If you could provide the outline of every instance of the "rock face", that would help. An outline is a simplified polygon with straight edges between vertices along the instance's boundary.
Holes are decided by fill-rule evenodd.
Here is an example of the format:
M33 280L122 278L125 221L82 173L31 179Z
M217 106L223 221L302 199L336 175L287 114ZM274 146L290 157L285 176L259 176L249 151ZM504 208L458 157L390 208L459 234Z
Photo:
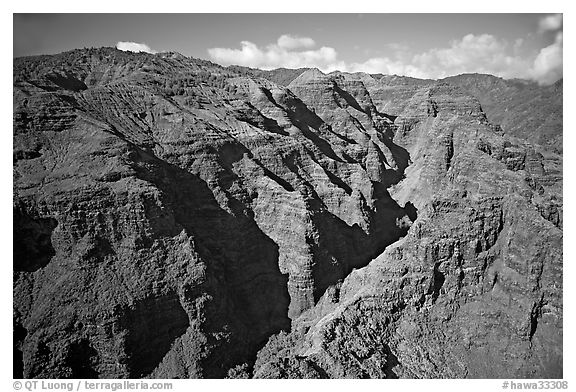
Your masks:
M413 162L406 170L404 179L391 189L391 194L401 204L409 199L418 211L418 217L405 237L388 248L366 267L355 271L321 299L316 307L303 315L295 322L291 333L275 336L259 354L254 373L256 377L378 377L382 378L523 377L561 377L562 307L561 280L562 270L562 232L557 221L540 214L542 204L557 204L562 182L553 180L535 188L530 179L540 176L544 167L552 174L559 169L556 155L546 159L530 146L517 141L514 146L492 128L476 101L449 85L437 84L416 94L396 121L398 128L393 141L406 147ZM504 151L514 151L522 156L537 156L538 165L511 165ZM483 142L497 147L498 153L487 154Z
M291 69L284 68L280 68L271 70L263 70L234 65L227 68L241 75L246 76L267 79L281 86L286 86L297 77L304 72L308 70L308 68Z
M104 48L14 60L14 377L40 378L357 377L562 377L562 161L560 155L502 132L489 122L478 101L452 84L363 74L324 73L311 69L257 74L171 53L135 54Z
M490 121L501 126L506 133L529 141L533 144L538 144L557 152L562 153L562 135L563 113L562 109L563 89L563 79L549 86L539 86L535 83L522 80L505 80L491 75L471 74L466 74L443 79L449 83L458 86L478 98Z

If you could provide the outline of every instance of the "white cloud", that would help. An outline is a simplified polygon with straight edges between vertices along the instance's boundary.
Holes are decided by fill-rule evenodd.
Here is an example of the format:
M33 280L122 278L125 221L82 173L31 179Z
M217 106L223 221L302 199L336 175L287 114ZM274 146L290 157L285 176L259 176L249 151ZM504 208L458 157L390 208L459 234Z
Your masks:
M465 73L485 73L507 78L520 78L531 79L543 84L549 84L562 77L562 32L558 32L554 43L529 56L522 56L519 49L525 42L522 38L512 42L487 34L476 35L470 34L451 42L447 47L433 48L424 52L413 54L404 46L387 45L390 49L390 56L373 57L363 62L346 63L339 59L336 49L329 47L323 47L313 50L314 42L311 38L302 38L285 35L279 38L276 44L271 44L263 48L249 41L242 41L240 49L220 48L213 48L208 51L213 60L225 65L237 64L261 69L315 67L325 72L336 70L352 72L360 72L392 74L435 79Z
M540 50L534 62L533 68L531 69L532 77L536 80L543 84L550 84L561 78L563 74L563 32L558 32L554 43Z
M508 78L519 77L525 78L530 77L529 71L530 63L521 57L512 55L509 49L513 50L515 46L488 34L477 35L469 34L458 40L452 41L449 47L443 48L434 48L407 58L405 55L392 59L388 57L382 57L372 58L362 63L352 63L349 70L376 73L395 74L422 78L440 78L465 73L488 73Z
M288 35L283 35L277 39L277 44L279 47L287 50L291 50L301 48L311 48L315 46L315 42L313 39L306 37L300 37Z
M123 51L140 52L145 52L154 54L156 51L150 48L147 44L143 43L129 42L120 41L116 44L116 48Z
M563 73L562 48L562 33L558 32L555 43L540 50L539 54L534 58L519 56L518 47L524 43L518 39L512 44L488 34L478 35L469 34L458 41L453 41L448 48L435 48L416 55L407 63L387 58L373 58L361 64L352 64L352 70L357 71L392 73L423 78L438 78L465 73L486 73L508 78L522 78L531 79L543 84L550 84L561 78Z
M558 32L554 43L544 48L534 57L520 56L519 47L524 44L523 40L519 39L511 43L488 34L477 35L469 34L458 40L451 42L449 47L443 48L434 48L422 53L415 54L410 60L386 57L379 57L371 58L362 63L353 63L347 68L351 71L361 71L373 73L395 74L423 78L430 78L435 79L465 73L482 73L491 74L506 78L521 78L534 80L541 84L550 84L561 78L563 74L563 65L562 32Z
M464 73L489 73L508 78L515 77L527 77L526 68L526 60L518 56L511 55L509 50L511 46L505 41L488 34L477 35L469 34L458 41L453 41L448 48L435 48L421 54L416 54L412 60L412 64L432 78L437 78Z
M352 63L346 67L345 71L354 72L364 72L374 74L378 73L385 74L410 76L420 78L427 78L432 77L426 72L424 72L417 67L410 64L406 64L402 61L395 59L394 60L387 57L375 57L367 60L367 61L360 63Z
M341 68L345 66L344 62L339 62L337 58L337 53L335 49L330 47L322 47L318 49L302 50L292 50L288 48L294 48L310 47L313 42L310 38L297 38L284 35L278 39L277 44L272 44L262 48L249 41L241 41L241 49L219 48L212 48L207 51L214 61L226 65L230 65L234 64L265 69L272 69L282 67L290 68L311 67L317 67L327 72Z
M555 31L560 29L563 25L563 14L554 14L541 18L539 22L539 32L551 31Z

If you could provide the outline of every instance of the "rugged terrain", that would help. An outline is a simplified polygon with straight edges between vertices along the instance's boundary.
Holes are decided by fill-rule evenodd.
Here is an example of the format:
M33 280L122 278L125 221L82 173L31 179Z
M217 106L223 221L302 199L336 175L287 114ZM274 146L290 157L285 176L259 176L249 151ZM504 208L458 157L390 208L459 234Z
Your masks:
M443 80L458 86L478 98L490 121L501 126L506 133L546 147L551 150L562 153L562 127L563 113L562 109L563 95L563 79L549 86L539 86L534 82L530 82L523 80L507 80L489 75L467 74L447 78Z
M470 96L469 79L436 81L378 75L337 73L327 75L315 69L263 71L218 65L173 53L137 54L104 47L14 60L14 377L188 378L209 377L407 377L430 378L471 377L562 377L562 208L561 103L551 94L547 102L561 118L542 119L537 109L527 112L526 124L549 124L561 147L540 137L542 126L520 132L496 125L483 110L485 95Z

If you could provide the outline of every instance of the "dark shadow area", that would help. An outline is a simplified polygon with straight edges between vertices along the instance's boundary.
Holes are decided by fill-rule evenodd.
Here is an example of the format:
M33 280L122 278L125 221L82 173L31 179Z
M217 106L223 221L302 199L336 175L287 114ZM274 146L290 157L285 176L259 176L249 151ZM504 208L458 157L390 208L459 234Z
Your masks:
M452 161L454 154L453 135L451 132L444 141L444 145L446 149L444 158L445 160L445 168L447 172L451 167Z
M24 376L26 378L51 378L53 375L50 369L47 369L46 364L50 363L50 359L53 353L52 353L48 344L44 341L39 341L36 346L31 350L26 352L32 352L32 357L27 359L26 366Z
M344 190L347 194L347 195L351 195L352 193L352 188L341 179L335 175L335 174L328 170L323 167L322 168L323 170L332 183L337 186Z
M412 220L406 210L398 205L396 201L391 197L387 189L387 185L377 182L372 182L374 190L373 195L375 200L374 211L371 217L371 222L369 236L373 242L373 246L369 248L367 257L369 258L367 263L378 256L390 245L406 235L410 227L400 222L407 216ZM418 217L414 214L414 221Z
M333 214L329 212L312 186L307 184L308 191L312 197L307 202L311 215L312 222L318 234L317 240L311 240L308 244L312 251L315 262L312 269L312 273L315 283L314 300L318 301L327 288L342 280L351 273L353 269L364 267L372 260L383 252L386 247L406 235L408 228L400 225L399 220L406 215L405 211L387 194L378 195L382 188L382 184L376 183L376 189L375 194L378 198L375 210L369 212L372 230L367 233L357 225L350 226L345 222Z
M291 118L292 123L294 123L301 131L304 136L308 139L326 156L338 162L342 162L342 159L336 155L329 142L319 136L314 132L311 131L307 124L301 122L294 118ZM293 116L289 113L289 117Z
M146 298L138 302L131 308L125 309L119 319L119 326L127 331L125 343L125 351L128 357L128 364L130 372L130 378L141 378L147 376L157 367L171 347L173 341L185 333L189 325L188 315L181 306L177 294L172 293L160 297ZM82 362L72 370L92 375L93 370L88 366L93 349L85 344L72 347L71 355ZM78 378L92 378L84 376Z
M398 116L393 116L377 111L374 113L378 116L389 119L393 124L382 123L384 122L373 121L374 128L378 131L377 135L380 141L383 142L390 151L397 167L397 171L400 177L397 181L399 182L404 176L406 168L411 164L410 157L410 153L404 148L394 143L394 137L399 126L394 124L394 122ZM394 185L396 183L390 183L386 186Z
M243 122L247 123L255 127L274 133L281 135L287 136L290 134L280 127L276 120L270 118L265 116L249 102L246 102L244 107L237 109L234 114L236 119Z
M41 145L37 145L39 146L34 146L34 148L28 149L16 149L16 147L13 151L13 164L20 160L26 160L38 158L42 155L40 152Z
M352 188L344 181L329 170L324 167L314 156L314 154L306 148L305 149L310 159L320 166L332 184L333 184L345 191L347 195L352 195ZM294 161L286 158L285 163L290 166L294 169L295 165Z
M13 322L13 378L18 379L24 378L24 366L23 353L21 347L26 337L27 333L26 329L19 323L15 319Z
M538 325L538 321L539 319L542 315L542 300L538 301L540 302L535 303L532 309L530 317L530 325L529 340L532 341L534 335L537 329Z
M231 366L253 361L255 353L263 346L271 335L290 328L287 276L281 273L278 266L278 246L260 230L252 218L253 214L245 198L251 197L241 186L232 186L240 180L234 172L234 164L251 152L239 143L232 142L215 146L206 155L213 155L221 168L211 178L201 178L172 162L157 156L150 150L131 145L130 163L138 178L151 183L161 191L164 208L171 210L177 224L172 228L176 233L183 229L194 238L195 250L206 265L206 281L199 287L184 288L184 298L173 297L174 304L156 305L165 299L147 298L125 312L123 324L128 331L126 346L132 376L146 375L155 369L169 350L173 341L183 334L188 326L186 301L192 302L199 295L207 294L210 299L203 311L204 321L201 327L208 338L207 345L211 350L203 362L204 377L213 378L224 377ZM376 208L365 210L370 216L370 228L366 232L357 225L349 226L335 215L331 214L310 185L312 196L309 207L319 236L311 245L316 259L313 274L317 283L314 295L317 301L327 288L346 277L353 269L365 266L388 246L406 234L407 228L398 224L398 220L406 216L406 211L395 203L382 183L375 183ZM316 131L326 124L299 100L289 97L288 111L274 102L272 94L268 91L270 101L284 111L302 132L321 152L335 160L341 161L327 141L319 136ZM150 331L143 320L149 318L158 324L163 316L174 320L172 331ZM268 170L264 170L265 174L289 191L295 190L289 183ZM327 172L329 179L350 194L351 188L334 174ZM109 130L126 141L126 136L111 126ZM224 331L227 338L217 339ZM255 124L265 126L264 122Z
M83 262L88 263L92 263L96 264L105 258L106 256L115 254L115 251L112 245L108 239L100 236L94 235L96 236L91 237L89 241L86 245L85 251L81 257Z
M342 152L342 156L345 161L345 162L354 164L359 163L357 159L353 158L344 151Z
M107 126L107 131L130 143L141 146L154 146L154 141L151 130L150 125L138 115L134 108L141 106L136 97L128 98L124 101L120 101L117 96L113 87L107 86L96 87L88 90L78 97L79 102L86 117L89 117L102 123L100 126ZM133 91L134 96L138 94L142 91ZM188 110L182 109L182 110L189 114ZM172 103L173 101L167 100Z
M333 83L333 88L336 93L350 106L358 111L359 111L368 115L371 115L367 111L363 109L352 95L346 91L341 89L338 85L337 83Z
M73 74L69 73L61 74L54 72L54 73L46 75L46 78L55 84L64 89L76 92L82 91L88 88L85 83L77 79Z
M399 378L397 374L395 373L393 369L400 364L398 359L392 351L388 345L384 345L384 352L386 355L386 364L384 370L387 379L397 379Z
M260 166L266 175L267 176L273 180L281 186L287 191L289 192L293 192L294 190L293 186L287 181L278 176L265 167L258 159L254 158L252 158L254 162Z
M356 128L364 133L368 133L367 132L365 128L359 120L355 117L349 114L350 121L356 126ZM353 144L357 144L356 140L355 142L354 140Z
M399 117L396 115L392 115L385 113L378 112L378 114L388 119L393 123L395 122L395 120Z
M284 104L286 105L288 115L292 123L303 125L305 124L308 131L311 127L320 133L328 133L339 138L343 141L352 144L358 144L355 140L346 137L335 132L330 125L324 122L317 114L310 110L306 104L298 98L287 94ZM326 141L324 139L320 138L322 141ZM320 136L316 135L314 136L318 137ZM300 126L296 125L300 128Z
M350 226L341 219L330 212L312 185L302 178L299 173L298 162L294 156L288 156L283 159L284 164L306 185L307 198L307 205L315 230L318 234L317 238L309 240L308 244L314 257L315 262L312 269L312 273L315 283L314 300L318 301L322 296L327 288L342 280L351 273L353 269L363 267L384 251L386 247L406 235L409 227L400 223L401 219L407 216L413 221L417 218L417 211L412 204L407 203L409 211L399 206L387 190L387 186L379 182L372 182L374 189L373 197L376 201L375 208L366 210L370 215L370 231L366 232L357 225ZM339 177L337 182L343 182Z
M441 289L445 281L445 275L438 269L439 263L434 266L432 278L428 289L427 294L431 295L434 302L438 298Z
M349 144L355 145L359 143L355 140L350 138L344 135L338 134L340 133L335 132L331 126L327 124L325 124L321 127L320 132L324 129L331 134L335 136L345 142ZM363 129L363 127L359 121L354 117L350 115L349 117L352 122L360 129Z
M543 218L550 222L555 226L560 229L562 229L562 215L555 202L546 200L542 203L535 204L538 211Z
M394 143L393 139L394 135L392 127L379 127L378 132L379 130L378 137L386 146L391 152L397 167L397 170L402 177L406 169L410 163L410 155L408 151L404 148Z
M385 187L388 188L393 185L398 184L404 177L404 170L397 168L386 168L385 164L391 165L382 151L379 145L373 144L377 152L380 164L383 174L380 180ZM392 159L395 159L393 152Z
M218 151L219 162L225 170L216 175L221 189L227 196L227 204L231 212L225 210L218 204L213 193L204 180L172 163L163 160L133 145L133 165L138 177L153 184L162 191L165 206L172 209L176 221L190 235L194 237L198 254L206 263L206 283L199 289L190 290L188 295L193 297L183 299L193 301L195 296L206 292L212 299L207 305L203 327L211 340L207 344L213 347L211 354L204 360L205 378L223 378L231 366L253 360L257 348L261 347L272 334L291 328L288 315L289 298L287 286L287 276L281 273L278 266L278 246L262 232L251 217L251 212L239 198L248 197L235 191L230 187L237 178L232 169L233 163L242 158L247 151L241 144L228 144ZM230 337L225 340L217 340L214 336L225 331Z
M321 379L330 379L330 377L325 370L321 367L315 362L313 360L305 359L305 362L319 375Z
M71 370L71 374L70 378L96 379L99 375L97 371L94 369L98 358L98 352L92 347L87 339L83 339L73 343L68 346L68 351L66 357L65 363Z
M57 227L57 221L52 218L43 218L35 216L26 211L24 207L17 207L15 206L13 210L13 267L14 271L18 271L33 272L46 266L55 254L51 239L52 232Z
M62 101L63 101L69 105L71 109L73 109L81 111L82 109L80 105L78 103L75 97L66 93L56 93L53 95Z
M409 201L405 203L404 209L406 213L412 222L414 222L417 218L417 214L418 210L417 209L412 202Z
M343 161L333 150L329 142L310 129L311 128L317 131L325 124L321 118L311 111L308 108L302 101L294 97L287 96L285 100L286 108L277 103L269 90L262 88L263 93L265 94L271 103L287 114L292 124L293 124L302 132L303 136L310 140L323 154L332 159L339 162Z
M270 102L281 109L281 110L293 115L299 121L315 129L319 129L324 123L322 119L308 108L305 103L295 96L289 94L285 94L283 104L287 107L285 108L276 102L269 89L262 88L263 93L266 95Z

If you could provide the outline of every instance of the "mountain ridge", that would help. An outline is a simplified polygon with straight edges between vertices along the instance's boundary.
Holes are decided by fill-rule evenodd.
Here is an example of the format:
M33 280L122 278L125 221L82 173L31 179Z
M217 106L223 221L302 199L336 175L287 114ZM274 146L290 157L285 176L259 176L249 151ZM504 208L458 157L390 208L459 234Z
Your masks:
M384 378L407 377L562 377L562 157L558 153L510 134L491 123L480 102L456 84L340 73L323 75L305 70L283 86L295 73L255 73L173 54L135 54L108 48L72 51L50 58L14 61L14 342L15 376L29 378L369 377Z

